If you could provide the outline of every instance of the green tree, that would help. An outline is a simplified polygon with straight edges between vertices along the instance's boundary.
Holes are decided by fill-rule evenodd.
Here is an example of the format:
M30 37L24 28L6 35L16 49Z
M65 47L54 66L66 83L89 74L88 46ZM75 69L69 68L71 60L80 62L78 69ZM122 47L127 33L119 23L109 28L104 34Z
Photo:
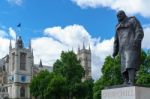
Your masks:
M109 56L107 57L106 58L104 64L102 68L102 72L103 76L102 78L104 79L106 85L108 86L121 84L123 81L121 74L121 70L120 72L121 68L120 61L120 56L117 56L115 59L110 56Z
M69 52L62 52L61 55L60 59L56 60L56 61L53 66L53 71L54 72L50 73L47 71L42 71L39 73L34 77L33 77L32 81L30 85L30 91L32 95L33 96L37 98L37 97L41 99L50 99L48 98L55 99L74 99L72 98L80 99L86 96L88 92L87 91L89 86L86 86L89 84L82 82L81 81L81 80L84 75L84 70L80 64L80 62L77 58L76 54L72 51L67 51ZM81 91L85 93L83 95L80 90L83 90Z
M142 63L140 69L137 74L137 78L136 82L138 85L142 85L150 87L150 50L146 51L148 52L142 51L141 58L142 62L141 60Z
M41 71L35 76L33 78L30 84L30 91L31 95L35 97L36 99L38 97L44 99L44 91L47 86L49 82L52 77L52 75L50 75L50 74L47 70L43 70Z
M104 64L102 68L102 75L99 80L96 81L93 88L94 93L93 96L94 99L101 99L101 90L105 88L106 87L114 85L122 84L123 82L123 80L121 76L120 65L120 58L118 55L115 59L110 56L109 56L105 58L105 60Z
M76 98L74 99L85 99L85 98L87 94L87 89L88 91L87 86L85 83L81 82L82 83L76 83L74 84L72 92L74 97Z
M90 80L85 80L84 82L86 86L87 90L86 91L86 95L85 99L93 99L93 92L94 80L92 79L88 79Z
M72 51L67 51L69 52L62 52L61 55L60 59L55 62L53 66L53 69L55 74L63 76L66 80L67 84L67 97L68 99L72 99L74 97L78 95L76 94L75 91L76 90L80 87L77 86L82 86L81 80L84 75L84 70L80 64L80 62L77 58L76 54ZM77 89L75 89L76 87Z
M63 63L59 60L57 59L55 63L53 65L53 71L55 74L62 75L63 73Z
M109 56L105 58L105 60L104 64L102 68L102 74L99 80L96 81L93 88L94 93L93 94L93 98L96 99L101 99L101 90L105 88L105 87L109 87L110 86L122 84L123 82L120 70L121 65L120 64L120 58L118 55L115 59L110 56ZM137 73L136 82L136 84L140 85L149 86L150 88L150 51L149 49L146 53L146 51L142 50L141 55L141 64L140 69Z
M99 77L101 78L94 83L93 92L93 99L101 99L101 90L104 89L105 85L104 83L105 83L102 77Z
M67 90L66 85L67 85L66 80L65 78L59 75L54 75L52 79L49 83L45 91L45 99L50 99L48 98L53 99L60 99L65 97L66 95Z

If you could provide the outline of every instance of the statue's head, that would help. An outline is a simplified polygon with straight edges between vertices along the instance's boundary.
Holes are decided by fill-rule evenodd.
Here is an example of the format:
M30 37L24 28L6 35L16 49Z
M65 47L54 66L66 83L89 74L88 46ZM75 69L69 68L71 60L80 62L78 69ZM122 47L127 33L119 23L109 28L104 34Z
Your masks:
M122 10L121 10L117 12L117 17L119 22L123 21L127 16L126 15L124 11Z

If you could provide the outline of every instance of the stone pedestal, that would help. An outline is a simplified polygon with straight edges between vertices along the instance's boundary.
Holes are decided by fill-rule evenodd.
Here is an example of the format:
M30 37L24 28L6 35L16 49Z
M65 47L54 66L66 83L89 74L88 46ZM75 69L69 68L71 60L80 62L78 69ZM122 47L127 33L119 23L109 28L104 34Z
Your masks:
M103 99L150 99L150 88L145 87L133 86L129 86L131 87L126 87L114 88L102 90L101 94L102 98Z

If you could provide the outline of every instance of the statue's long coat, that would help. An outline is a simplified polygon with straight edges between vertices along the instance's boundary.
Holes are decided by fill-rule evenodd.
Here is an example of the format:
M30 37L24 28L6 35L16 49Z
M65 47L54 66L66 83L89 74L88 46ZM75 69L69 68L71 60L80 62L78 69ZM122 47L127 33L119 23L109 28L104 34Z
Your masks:
M121 56L121 71L122 73L126 71L127 69L131 68L135 68L137 70L139 69L140 63L141 47L141 42L143 38L144 35L143 30L138 20L134 17L128 17L122 22L118 23L116 27L116 32L114 42L114 53L118 53L118 51Z

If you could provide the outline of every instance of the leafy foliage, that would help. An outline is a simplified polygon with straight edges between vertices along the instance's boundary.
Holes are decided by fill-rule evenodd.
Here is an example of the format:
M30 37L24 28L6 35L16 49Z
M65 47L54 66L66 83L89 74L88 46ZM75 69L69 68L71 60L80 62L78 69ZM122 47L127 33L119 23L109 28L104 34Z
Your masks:
M122 80L120 68L121 68L120 62L120 58L118 55L115 59L110 56L106 57L102 69L101 68L102 73L101 77L94 84L92 79L87 80L83 82L82 79L84 75L84 70L80 64L80 62L72 51L68 51L70 52L62 52L61 55L60 59L59 59L54 63L53 67L53 71L54 72L50 73L47 71L41 71L37 76L33 77L32 81L30 85L30 91L32 95L41 99L101 99L101 90L109 86L118 85L123 83L123 78ZM148 52L142 51L141 56L141 65L140 69L137 74L136 83L139 85L149 86L150 88L150 50L146 51Z
M66 81L70 81L67 83L77 82L81 82L81 79L84 75L84 70L80 64L80 61L78 60L77 59L75 52L74 54L73 51L69 51L71 52L63 52L62 51L60 60L57 60L54 64L53 69L54 67L54 72L57 74L59 74L63 76L68 80Z
M62 52L61 55L60 59L56 60L56 61L53 66L53 72L51 73L46 72L48 71L41 71L38 75L33 78L31 84L30 83L31 93L32 95L41 99L79 99L92 99L93 92L92 90L93 84L93 80L89 80L82 82L82 79L84 75L84 70L80 64L80 62L77 58L75 53L72 52L74 51L71 51L67 52Z
M61 99L61 97L65 97L67 88L66 87L66 79L64 77L56 75L54 75L52 79L49 83L46 90L45 91L45 99L50 99L48 98L53 99Z
M96 81L93 88L94 92L93 98L96 99L101 99L101 90L104 89L104 88L109 86L121 84L123 81L121 77L120 70L120 58L118 55L115 59L110 56L109 56L105 58L105 60L104 64L102 68L102 75L99 80Z
M146 52L142 51L142 55L141 56L142 60L142 64L139 71L138 71L136 83L139 85L147 86L150 87L150 52L149 54L150 50L149 50Z
M65 97L71 99L76 97L78 99L79 96L80 98L81 99L84 95L79 92L83 92L86 93L83 91L79 91L82 90L86 90L86 85L85 87L84 83L81 82L81 80L84 75L84 70L80 64L80 62L77 58L75 53L72 51L68 51L70 52L62 52L61 55L60 59L55 62L53 67L54 69L55 74L62 76L66 79L67 87L66 86L67 90L66 88L67 95L66 96L68 97Z
M33 96L43 98L44 99L44 93L45 89L49 82L48 82L52 77L48 71L46 70L41 71L38 75L37 73L37 76L34 76L31 83L30 84L30 92Z
M107 56L109 57L106 57L104 64L102 68L102 75L99 80L96 81L93 88L94 93L93 96L94 99L101 99L101 90L105 88L106 87L116 85L122 84L123 82L121 75L120 68L121 67L120 62L120 58L118 55L114 60L111 56ZM150 51L149 49L146 53L144 50L142 50L141 55L141 64L140 69L137 73L136 84L144 86L146 86L150 87Z

